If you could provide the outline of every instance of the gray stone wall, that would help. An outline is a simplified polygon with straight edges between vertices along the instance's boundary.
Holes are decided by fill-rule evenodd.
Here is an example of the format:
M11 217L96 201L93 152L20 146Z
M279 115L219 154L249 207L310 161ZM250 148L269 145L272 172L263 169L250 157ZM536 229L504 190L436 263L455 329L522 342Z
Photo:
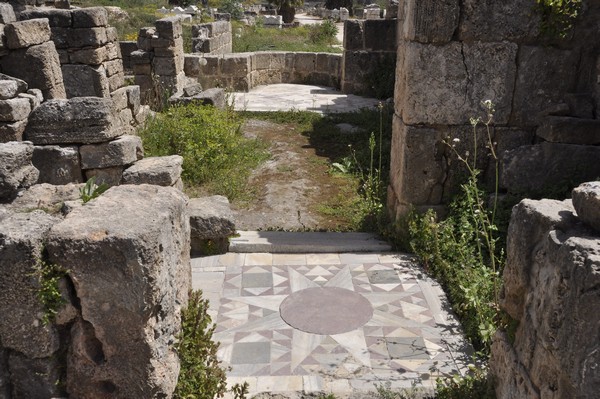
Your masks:
M394 19L384 20L346 20L344 27L344 48L342 68L341 88L343 92L373 97L381 97L388 94L392 97L395 78L396 55L397 45L397 30L398 20Z
M131 63L135 77L135 82L141 89L142 103L149 104L163 93L167 93L166 98L181 93L186 81L184 71L184 55L181 18L177 17L170 17L157 20L154 28L141 28L138 37L138 50L131 53Z
M72 10L49 8L33 8L21 12L19 18L25 22L45 17L49 22L50 30L50 37L56 48L62 71L61 82L63 78L67 98L89 96L110 97L110 93L124 85L124 72L116 28L108 26L108 17L106 9L102 7L92 7Z
M480 101L491 100L495 104L492 137L500 162L500 189L520 195L540 194L560 185L576 184L600 176L600 163L591 160L600 158L600 132L597 109L599 77L597 63L599 49L597 21L600 17L600 3L592 1L583 1L583 8L572 32L565 39L551 38L544 34L535 2L527 0L494 1L454 0L441 2L430 0L403 0L399 5L398 44L395 90L395 109L391 161L391 182L388 192L388 201L393 217L400 217L412 207L429 208L444 204L456 190L459 164L444 139L461 139L457 149L464 155L468 149L472 157L474 144L470 118L485 115ZM483 155L477 162L490 186L494 170L490 166L482 131L477 139L478 153Z
M192 53L201 53L205 55L212 55L227 54L232 52L232 29L230 21L216 21L216 22L194 25L192 27Z
M280 52L254 52L250 53L235 53L216 56L185 55L185 75L198 79L203 88L221 87L241 91L247 91L256 86L280 83L293 83L322 85L339 88L342 56L338 54L324 53Z
M596 397L600 389L600 353L597 346L600 341L600 317L597 310L600 305L600 183L595 182L582 185L573 192L573 201L524 200L513 209L508 235L507 261L503 276L504 286L500 306L513 320L511 333L498 332L493 341L490 367L496 381L496 392L498 399L524 398L546 398L551 399Z

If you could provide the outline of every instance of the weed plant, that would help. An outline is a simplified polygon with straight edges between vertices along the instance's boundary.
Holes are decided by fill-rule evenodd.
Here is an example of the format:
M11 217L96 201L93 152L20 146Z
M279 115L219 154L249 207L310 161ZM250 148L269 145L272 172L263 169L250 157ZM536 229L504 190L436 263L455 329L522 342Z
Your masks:
M182 177L187 188L192 191L200 186L213 193L226 196L231 200L244 199L246 182L251 170L269 157L264 143L256 139L245 138L240 131L242 119L230 109L221 110L211 106L193 105L171 107L148 122L139 133L143 140L145 152L150 156L179 155L183 156L183 168Z
M461 192L450 204L447 218L440 221L432 210L422 215L413 212L408 221L411 248L419 257L426 268L443 286L456 313L461 320L466 334L484 360L489 354L493 334L503 324L499 306L500 275L504 264L504 249L498 245L500 237L496 223L498 188L498 160L492 134L494 107L490 100L482 102L486 112L485 119L475 118L471 119L474 146L473 151L462 154L456 150L457 139L447 140L446 144L468 171L467 181L461 185ZM475 368L473 373L465 377L458 376L453 379L440 380L438 390L441 398L486 398L490 391L486 371ZM479 186L480 171L476 167L479 127L482 123L490 158L495 168L494 191L490 205L486 194ZM470 397L465 392L473 392Z
M55 264L49 263L39 258L35 264L33 274L37 279L39 284L39 288L37 292L37 296L44 309L44 313L42 317L42 324L47 325L53 322L60 308L66 301L63 297L59 287L59 283L62 278L66 276L67 271L61 267Z
M213 341L213 335L215 327L208 312L209 305L208 300L202 299L202 291L191 291L189 295L189 303L187 308L182 311L182 330L175 347L179 356L181 366L178 380L174 395L175 399L206 399L221 398L227 390L226 377L226 369L222 367L217 355L219 344ZM248 386L236 384L233 388L234 398L243 399L248 391Z

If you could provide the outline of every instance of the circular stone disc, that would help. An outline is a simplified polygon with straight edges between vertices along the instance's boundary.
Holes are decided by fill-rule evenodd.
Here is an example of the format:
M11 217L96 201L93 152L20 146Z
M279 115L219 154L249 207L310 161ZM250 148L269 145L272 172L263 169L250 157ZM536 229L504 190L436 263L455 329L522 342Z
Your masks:
M280 308L280 315L285 322L296 329L306 332L323 335L332 335L347 332L359 328L368 322L373 314L373 309L369 301L363 296L353 291L337 287L314 287L295 292L282 301Z

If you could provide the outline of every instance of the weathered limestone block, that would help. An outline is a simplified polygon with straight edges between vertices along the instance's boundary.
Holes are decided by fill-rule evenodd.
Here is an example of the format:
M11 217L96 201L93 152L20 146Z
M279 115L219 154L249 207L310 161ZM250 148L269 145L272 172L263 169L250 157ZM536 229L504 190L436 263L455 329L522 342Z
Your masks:
M558 398L594 397L600 388L600 380L598 343L600 339L600 320L596 311L600 303L598 288L600 284L600 251L598 247L600 237L578 222L568 201L562 203L549 200L534 201L526 199L528 212L524 215L525 206L518 205L513 212L510 230L521 234L508 243L509 256L505 271L525 266L521 273L527 277L527 285L524 290L523 306L516 318L518 325L513 343L504 340L492 348L491 369L496 379L497 397L503 399L522 397ZM526 250L519 255L527 257L528 262L512 257L512 244ZM505 279L505 292L514 292L513 281ZM554 220L560 220L560 226L547 222L549 212ZM505 354L511 348L516 361L511 361ZM540 396L530 396L525 388L529 387ZM535 230L533 235L523 234L526 230ZM516 281L518 290L522 281ZM516 260L518 265L510 264Z
M17 21L15 13L13 8L10 4L6 3L0 3L0 23L2 24L6 24L10 23L15 22Z
M72 146L67 147L53 146L35 146L33 156L32 163L40 172L38 183L47 183L57 185L62 185L70 183L78 183L83 182L79 157L78 147Z
M537 126L540 121L539 113L562 102L565 94L574 92L576 87L577 74L572 72L577 70L580 56L580 52L576 50L564 50L548 46L544 47L538 47L522 45L519 50L518 61L518 71L514 95L513 113L510 123L523 126ZM555 78L560 75L560 79Z
M189 97L184 97L176 96L169 98L169 104L188 104L193 103L203 105L211 105L217 108L224 109L226 104L225 99L225 93L224 89L218 88L211 88Z
M65 201L70 201L79 200L80 194L79 189L84 185L71 183L64 185L55 185L44 183L36 184L20 192L18 196L11 203L6 206L17 212L29 212L33 209L42 209L48 213L54 211L58 212Z
M84 48L79 50L73 51L69 53L69 57L70 63L76 64L97 65L101 64L110 59L111 59L107 46L100 46L102 47Z
M21 99L25 99L29 102L31 110L35 109L36 108L40 105L43 100L43 95L39 89L32 89L27 93L20 93L17 97Z
M393 130L391 156L391 185L403 204L437 204L441 202L443 191L442 183L445 175L443 158L445 149L442 142L443 134L435 129L405 125L395 114L394 119L395 128Z
M499 124L507 123L510 116L514 82L516 77L516 65L517 45L513 43L486 43L482 42L468 43L453 42L442 46L426 45L415 43L405 43L398 59L399 63L396 90L396 112L401 114L406 124L445 124L449 125L468 124L471 117L482 114L481 101L489 99L493 101L496 109L495 122Z
M72 210L61 223L56 224L50 231L47 249L51 261L59 263L68 270L81 305L81 318L73 326L71 332L72 341L67 364L67 391L73 397L124 397L130 398L171 397L179 371L179 361L172 344L180 330L180 311L187 303L187 297L191 284L191 271L189 261L189 218L186 211L187 198L177 189L146 185L138 186L115 186L85 205Z
M115 111L115 112L119 112L121 110L128 107L127 89L128 88L124 87L111 92L111 97Z
M106 143L85 145L80 147L81 161L81 167L84 169L94 169L105 168L115 166L122 166L132 164L143 157L142 139L138 136L128 135L124 135L114 140Z
M2 73L0 73L0 80L4 81L7 80L13 81L17 83L17 89L18 93L28 92L28 85L25 81L12 76L7 75Z
M71 10L64 10L52 8L33 8L22 11L20 14L20 20L27 20L39 18L46 18L49 20L49 24L51 28L59 27L66 28L70 28L72 23L71 14Z
M556 229L565 230L568 225L574 221L574 209L569 201L561 201L551 200L537 201L525 199L513 208L507 238L507 260L503 275L505 285L501 297L501 303L504 310L515 320L519 320L523 313L528 291L531 267L537 252L537 246L549 230Z
M123 173L122 184L150 184L164 186L172 186L176 184L180 178L182 170L183 158L177 154L172 156L154 157L150 157L139 160L133 165L126 169Z
M183 71L183 57L164 57L154 56L152 63L154 73L160 76L168 75L169 76L174 76L178 74Z
M236 233L234 216L227 198L223 196L216 195L214 196L199 198L190 198L188 205L188 213L190 218L191 234L192 239L207 239L231 236Z
M72 28L83 28L104 27L108 25L108 15L107 10L103 7L89 7L85 8L76 9L72 11Z
M536 3L526 0L507 0L503 1L487 0L464 0L462 12L462 20L459 26L459 40L472 41L478 40L485 41L513 41L534 40L540 33L540 15L536 10Z
M31 113L25 136L36 144L69 144L73 143L86 144L104 142L122 134L113 127L113 112L112 101L109 99L93 97L80 97L67 100L51 100L43 103Z
M568 117L550 116L545 118L540 126L536 129L536 135L549 142L575 144L592 145L596 145L600 144L600 120L592 119L584 119Z
M294 63L295 72L302 73L309 73L314 71L316 66L316 53L296 53Z
M0 80L0 99L3 100L10 99L14 97L16 97L19 92L19 87L16 81L10 80Z
M445 43L450 41L459 23L460 9L460 5L458 0L406 0L405 10L406 10L404 25L402 29L404 38L411 41L415 41L423 43Z
M573 204L578 216L583 222L597 231L600 232L600 182L595 181L581 184L572 191L572 198Z
M78 48L90 46L100 46L104 45L108 42L108 38L106 32L106 28L102 27L95 27L91 28L77 28L69 29L67 33L67 42L70 47L74 48Z
M4 32L6 36L7 44L9 49L17 49L29 47L34 45L41 44L50 40L50 27L47 19L33 19L10 23L5 26Z
M135 85L130 85L125 87L126 91L127 91L128 107L131 109L134 116L139 113L140 107L140 87Z
M13 198L17 193L19 189L28 187L36 183L40 172L31 164L34 148L31 142L9 142L0 144L0 202L4 202Z
M110 88L108 79L106 75L106 71L102 65L96 67L87 65L66 64L62 66L62 70L64 78L64 82L67 98L84 97L108 97L110 94Z
M30 88L36 88L41 90L45 99L65 98L66 96L60 64L57 51L53 42L48 41L42 44L37 45L24 49L12 51L0 60L3 72L9 75L14 76L27 82ZM22 67L26 64L27 68Z
M8 377L11 387L9 397L20 397L25 398L62 396L61 391L55 382L59 376L57 358L55 354L59 348L59 337L55 326L43 324L41 318L45 311L38 298L39 281L35 274L35 266L42 257L42 250L49 228L60 220L41 211L10 214L2 220L0 231L0 299L0 340L7 355L6 362L10 373Z
M600 176L600 146L588 146L544 142L540 144L520 147L505 153L501 162L500 186L513 193L541 194L550 189L562 185L571 185L593 180Z
M364 23L358 20L348 20L344 22L344 40L343 47L345 51L363 50L365 48L364 39Z
M191 248L193 252L205 254L208 242L211 242L211 248L220 253L226 253L229 246L229 237L235 234L235 222L233 213L230 208L228 198L216 195L211 197L197 198L190 199L188 206L188 213L190 218L191 234Z
M31 112L31 105L29 100L24 98L14 98L6 100L0 100L0 122L11 122L23 120L27 118Z
M0 123L0 143L4 143L12 141L22 141L23 137L27 124L27 119L19 121L12 123Z
M146 64L151 64L153 56L153 53L149 51L139 50L131 52L131 62L132 66Z
M95 181L97 185L105 184L111 187L119 185L121 181L124 168L123 166L117 166L113 167L109 167L100 169L90 169L85 171L86 181L95 176Z
M158 33L159 37L167 39L174 39L182 36L183 31L181 18L177 16L173 17L170 17L157 20L155 23L156 32Z

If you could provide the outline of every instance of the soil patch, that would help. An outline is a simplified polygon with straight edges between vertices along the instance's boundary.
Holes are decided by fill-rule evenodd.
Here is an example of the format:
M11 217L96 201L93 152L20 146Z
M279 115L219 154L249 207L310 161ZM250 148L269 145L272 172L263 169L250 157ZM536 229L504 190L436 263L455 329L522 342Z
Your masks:
M335 230L344 225L346 221L327 216L318 210L324 205L331 203L355 183L352 179L330 173L329 159L325 156L317 155L317 151L310 143L309 138L302 134L298 126L251 119L242 126L243 134L249 137L257 137L270 144L270 151L272 158L253 171L249 181L249 187L254 192L253 199L244 203L234 203L233 208L236 215L236 227L240 230L261 230L274 229L295 230L308 229Z

